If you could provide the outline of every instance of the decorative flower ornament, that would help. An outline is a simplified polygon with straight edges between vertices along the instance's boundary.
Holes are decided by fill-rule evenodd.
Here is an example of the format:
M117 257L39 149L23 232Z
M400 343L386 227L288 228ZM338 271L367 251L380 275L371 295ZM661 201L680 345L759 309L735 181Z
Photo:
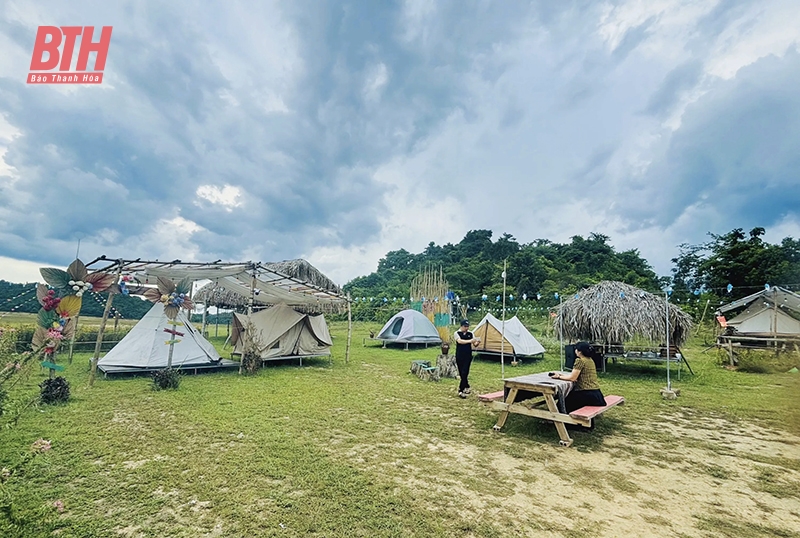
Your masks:
M114 286L115 276L101 272L89 273L81 260L76 259L69 266L66 271L55 268L41 268L40 273L50 287L42 284L37 285L37 298L42 306L37 316L37 328L33 336L32 342L35 348L41 349L52 362L45 362L52 370L55 366L55 354L62 340L73 336L75 329L74 319L80 312L83 294L88 291L100 291L119 292Z
M188 310L193 309L193 303L189 295L192 283L191 279L187 278L183 279L176 285L170 280L162 277L158 277L158 289L146 289L141 294L146 298L154 303L161 302L164 306L164 311L168 318L174 320L177 316L181 308Z

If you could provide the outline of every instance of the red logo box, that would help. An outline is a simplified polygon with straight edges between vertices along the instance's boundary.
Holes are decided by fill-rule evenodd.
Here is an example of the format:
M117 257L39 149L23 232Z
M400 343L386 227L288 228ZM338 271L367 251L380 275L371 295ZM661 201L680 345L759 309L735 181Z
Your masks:
M67 26L39 26L37 33L29 72L27 79L27 84L101 84L112 32L112 26L103 26L99 42L92 42L94 26ZM81 37L77 63L74 71L70 71L76 40ZM94 71L86 71L90 52L96 52Z

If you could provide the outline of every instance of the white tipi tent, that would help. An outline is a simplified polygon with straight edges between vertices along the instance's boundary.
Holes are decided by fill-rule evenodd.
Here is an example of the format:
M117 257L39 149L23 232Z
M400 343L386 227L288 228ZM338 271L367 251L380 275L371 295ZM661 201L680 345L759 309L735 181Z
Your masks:
M164 343L173 337L163 329L173 329L164 313L164 306L158 302L149 311L114 348L98 361L98 368L105 373L145 372L167 368L169 346ZM181 341L173 346L172 368L190 369L226 366L212 344L205 339L188 320L185 314L181 311L175 320L181 323L173 328L184 335L175 337Z
M265 360L274 360L288 358L300 358L302 363L302 357L327 356L331 354L330 348L333 344L325 319L323 315L311 315L298 312L283 303L250 315L249 319L254 325L264 347L260 357ZM244 345L244 337L249 316L234 313L231 329L230 343L234 346L233 353L241 355Z
M441 338L435 326L425 315L418 311L411 309L406 309L394 315L384 326L379 333L376 339L384 341L384 345L387 343L403 343L407 345L411 343L437 344L441 343Z
M516 316L505 321L505 328L502 321L488 312L472 332L477 337L481 338L481 344L475 349L477 353L500 354L501 350L502 334L506 338L502 346L503 353L513 356L533 356L545 353L544 348L527 329Z

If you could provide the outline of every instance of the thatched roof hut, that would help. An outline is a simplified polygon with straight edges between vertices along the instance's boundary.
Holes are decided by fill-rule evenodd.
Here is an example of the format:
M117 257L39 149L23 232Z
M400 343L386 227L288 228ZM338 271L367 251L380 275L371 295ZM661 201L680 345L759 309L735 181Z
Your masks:
M308 283L319 288L336 293L341 293L341 288L307 261L302 259L280 261L260 264L264 267L282 274ZM223 309L241 310L248 305L249 297L240 294L222 287L212 282L198 289L194 295L195 302ZM341 306L330 306L326 305L306 308L302 306L295 306L295 309L302 311L309 310L317 310L336 311L340 310Z
M290 277L303 281L319 288L339 294L342 292L341 288L335 283L307 261L303 259L296 259L277 262L273 262L263 263L262 265L267 268Z
M560 310L554 319L554 327L557 333L561 326L563 315L563 330L565 339L605 343L625 343L636 337L642 337L653 342L664 342L666 330L665 321L665 299L625 283L613 281L603 281L595 285L584 289L575 296L563 302ZM670 343L680 346L686 342L693 325L691 317L677 306L669 303Z

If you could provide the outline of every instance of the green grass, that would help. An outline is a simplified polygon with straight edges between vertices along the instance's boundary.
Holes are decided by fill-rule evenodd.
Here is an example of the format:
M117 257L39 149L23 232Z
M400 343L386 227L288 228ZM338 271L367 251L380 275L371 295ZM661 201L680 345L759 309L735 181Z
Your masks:
M556 522L546 511L566 513L560 495L570 495L576 486L591 492L583 503L633 501L652 495L647 482L635 474L596 464L603 458L657 473L665 464L697 481L734 481L761 496L761 512L767 514L790 495L798 476L798 445L787 441L782 455L737 453L718 437L755 425L774 434L774 442L780 444L783 432L797 434L799 375L740 373L719 368L716 357L690 345L685 350L697 375L681 374L679 400L663 401L658 391L665 383L665 367L647 364L612 364L600 380L604 393L625 395L627 403L601 417L593 433L574 433L575 448L561 449L553 425L512 414L501 434L491 431L497 416L472 399L457 399L455 379L424 383L408 373L412 359L436 360L436 348L407 351L361 346L372 325L356 324L349 363L344 360L346 325L338 322L330 327L335 340L333 361L318 359L267 366L250 378L232 372L183 376L179 390L153 391L148 376L100 380L88 388L88 354L78 354L65 373L72 386L72 400L64 406L34 408L24 414L16 427L0 431L0 467L13 465L36 438L50 439L53 447L7 483L14 502L13 521L0 515L0 536L62 536L514 536L543 531L552 535L579 536L590 528L577 509L574 519ZM773 529L782 536L796 536L790 528L747 525L702 503L693 521L697 531L716 524L720 536L740 530L758 537ZM502 388L499 361L475 360L470 380L475 394ZM550 351L545 359L506 369L506 377L556 369L560 363L555 340L542 338ZM44 376L37 368L15 391L33 395ZM641 523L657 527L672 519L671 510L646 514ZM560 493L545 489L537 496L538 473L546 470ZM515 492L530 495L530 507L509 508ZM592 528L613 534L612 522L597 520ZM699 452L721 460L693 462ZM66 509L60 515L52 505L60 499ZM221 349L224 335L211 339Z

